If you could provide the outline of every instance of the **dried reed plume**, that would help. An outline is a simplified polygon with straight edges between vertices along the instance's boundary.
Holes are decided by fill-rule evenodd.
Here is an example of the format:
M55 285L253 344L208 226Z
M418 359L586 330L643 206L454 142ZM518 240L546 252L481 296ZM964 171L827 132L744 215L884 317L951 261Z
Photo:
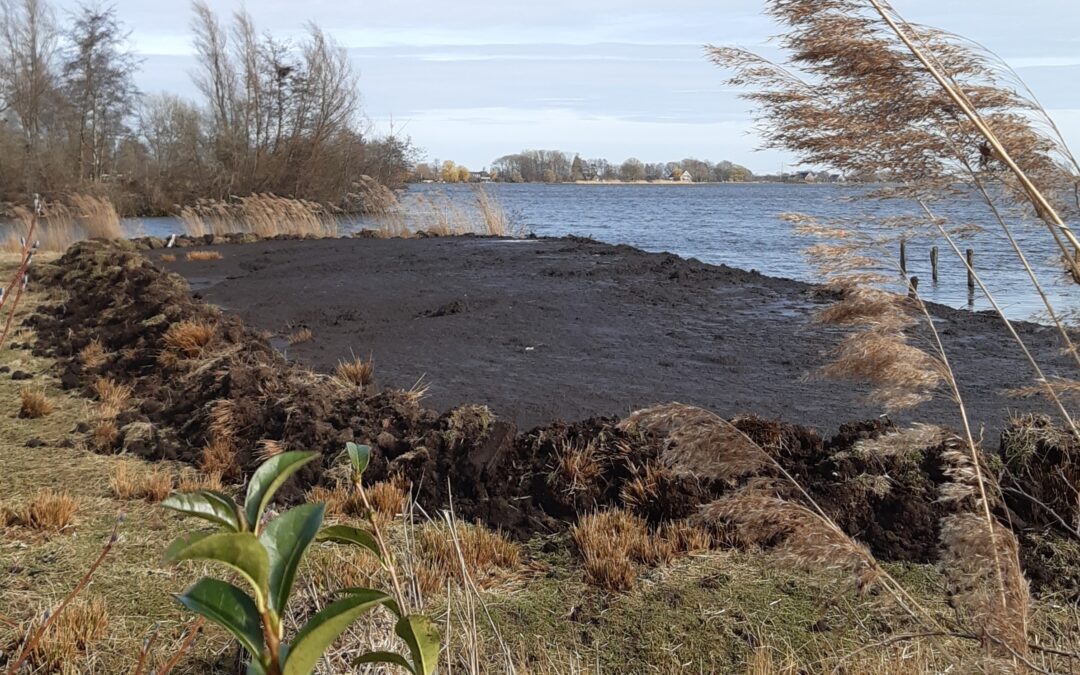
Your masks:
M31 419L38 419L50 415L55 409L55 405L50 401L42 390L34 389L27 387L20 388L20 407L18 415L20 418Z
M943 547L942 564L950 580L953 599L958 607L969 614L968 620L977 628L991 650L1006 658L1027 653L1030 591L1020 567L1018 542L1010 530L996 523L991 534L983 517L966 512L943 519L941 537ZM997 574L999 570L1004 572L1004 593L999 592Z
M771 546L773 551L795 565L812 570L832 570L853 581L858 590L865 592L884 583L886 578L878 563L864 546L858 544L819 514L802 505L784 500L760 490L744 489L702 507L697 519L700 524L717 528L722 531L730 529L737 542L744 546Z
M104 365L107 360L107 353L102 343L98 339L94 339L79 351L79 359L82 364L84 369L94 371Z
M917 423L908 428L896 431L892 431L872 439L864 439L857 442L853 449L855 453L866 457L881 458L907 457L912 456L929 448L940 446L948 436L947 431L939 426Z
M209 200L199 200L195 205L182 208L178 215L188 233L193 236L203 236L208 234L221 235L232 233L252 233L264 238L281 235L302 236L337 236L337 221L325 207L316 203L303 200L280 197L272 194L255 194L228 202Z
M677 474L685 474L712 480L732 481L759 471L771 463L767 454L731 424L706 410L678 403L672 403L634 412L619 424L620 428L627 431L655 434L666 438L667 444L659 459Z
M213 250L202 250L198 251L191 251L186 253L185 258L188 261L214 261L223 259L222 255L219 251Z

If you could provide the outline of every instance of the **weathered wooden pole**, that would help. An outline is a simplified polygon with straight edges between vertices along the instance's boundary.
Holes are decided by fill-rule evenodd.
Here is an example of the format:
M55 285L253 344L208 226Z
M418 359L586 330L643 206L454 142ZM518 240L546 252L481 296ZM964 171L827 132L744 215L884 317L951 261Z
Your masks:
M974 259L974 250L969 248L966 252L967 269L968 273L967 278L967 286L972 292L975 288Z
M900 243L900 262L901 272L906 276L907 270L906 239L901 238Z
M936 284L939 280L939 248L935 246L931 248L930 257L932 269L932 281Z
M909 297L913 299L916 298L918 293L919 279L917 276L911 276L909 284Z

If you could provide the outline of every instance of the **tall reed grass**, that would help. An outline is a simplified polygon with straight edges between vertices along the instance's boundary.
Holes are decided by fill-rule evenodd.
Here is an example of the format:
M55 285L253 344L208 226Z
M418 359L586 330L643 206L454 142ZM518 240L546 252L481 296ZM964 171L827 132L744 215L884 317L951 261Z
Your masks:
M980 46L944 31L908 23L886 0L769 0L766 10L785 28L779 44L789 57L779 64L742 49L709 46L711 60L734 73L728 83L743 88L756 107L767 145L796 153L805 163L887 183L871 199L904 198L919 205L908 217L881 222L871 231L862 215L824 221L805 214L788 215L798 233L819 239L807 254L842 299L818 318L848 331L823 375L868 381L875 386L875 399L887 409L912 408L943 391L955 402L960 435L948 474L955 478L948 495L960 499L967 511L942 523L943 560L950 573L959 615L951 627L922 612L911 612L927 638L962 635L982 642L994 667L1050 673L1055 666L1032 641L1029 596L1011 515L977 436L949 357L949 340L893 255L896 241L917 229L942 239L967 268L958 240L969 228L948 223L934 212L933 203L954 196L957 182L967 183L980 195L1035 294L1041 298L1075 369L1054 374L1034 357L977 273L970 269L1030 367L1032 384L1049 398L1075 441L1079 438L1067 392L1076 390L1080 356L1059 312L1053 306L1005 214L1022 208L1032 220L1042 223L1077 282L1079 242L1065 220L1080 214L1080 167L1045 110L1009 67ZM744 518L753 511L742 507L720 513ZM881 225L893 234L880 236ZM756 511L769 511L763 501Z
M254 194L234 201L202 200L193 205L181 208L178 217L188 234L195 236L252 233L264 238L282 235L307 236L336 236L338 231L337 219L323 205L303 200L286 198L270 194Z
M61 201L43 204L32 236L33 242L39 242L41 250L62 252L78 241L95 238L116 239L124 237L118 212L112 202L106 198L76 193L68 195ZM13 226L0 246L5 252L18 253L23 249L23 240L27 238L33 216L32 209L16 206L13 210Z

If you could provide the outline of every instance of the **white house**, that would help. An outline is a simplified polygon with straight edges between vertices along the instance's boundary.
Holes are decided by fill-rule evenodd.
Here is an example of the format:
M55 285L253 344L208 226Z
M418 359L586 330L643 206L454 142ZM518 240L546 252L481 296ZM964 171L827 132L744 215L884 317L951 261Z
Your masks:
M680 181L686 183L693 183L694 181L692 174L688 171L684 171L680 177Z

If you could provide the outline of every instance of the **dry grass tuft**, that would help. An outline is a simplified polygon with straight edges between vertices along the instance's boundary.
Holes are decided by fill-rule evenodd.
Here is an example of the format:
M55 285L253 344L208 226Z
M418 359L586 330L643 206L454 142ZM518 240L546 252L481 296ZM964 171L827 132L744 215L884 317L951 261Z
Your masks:
M337 485L332 488L317 486L310 489L306 496L306 501L310 503L322 503L326 505L326 511L327 515L339 517L349 515L357 515L363 513L363 504L361 499L348 487L344 485Z
M304 328L294 332L287 336L286 341L290 346L309 342L314 339L314 334L309 328Z
M172 493L174 486L174 478L171 472L160 468L135 470L126 463L121 463L116 467L109 481L111 491L116 498L124 500L143 499L151 503L157 503L163 500Z
M57 492L50 489L43 489L38 491L29 502L9 514L9 518L17 525L30 530L45 532L60 532L70 527L78 508L77 502L67 492Z
M206 475L217 475L225 479L237 478L242 474L237 455L237 451L231 439L220 437L215 437L203 447L200 460L200 468Z
M120 239L124 237L119 215L114 206L108 199L89 195L72 194L65 197L63 202L46 203L42 205L43 213L38 217L34 238L41 242L41 250L62 252L76 242L91 238ZM17 252L22 250L18 232L26 232L33 213L27 208L15 207L14 216L17 226L0 247L8 252Z
M18 416L25 419L38 419L50 415L55 409L55 405L50 401L42 390L36 390L29 387L22 387L20 390L20 408Z
M107 361L107 353L102 343L98 339L94 339L83 348L79 353L79 359L84 369L89 370L96 370Z
M179 354L187 358L198 358L213 339L217 328L212 323L194 320L175 323L169 327L163 338L166 349L174 353Z
M99 416L103 419L112 419L130 407L133 393L133 388L129 385L119 383L110 378L100 377L92 383L92 388L98 400L97 411Z
M264 439L258 442L258 450L256 456L260 462L264 462L272 458L284 453L286 449L282 442L270 439Z
M88 655L93 646L106 637L109 631L110 617L105 599L99 596L74 599L55 620L32 653L29 660L34 666L49 672L76 672L67 670L72 664L88 662Z
M854 452L863 456L881 458L906 457L922 451L942 445L947 437L947 432L939 426L916 423L909 428L884 434L874 439L866 439L858 441L853 448Z
M224 259L220 252L212 250L205 250L203 251L193 251L187 252L185 257L187 261L214 261Z
M96 452L102 453L112 450L115 446L120 434L119 429L116 424L112 419L103 419L97 421L91 430L88 441L91 449Z
M365 387L372 382L374 371L374 362L372 359L364 360L357 357L350 361L339 361L335 373L336 377L341 381L361 388Z
M375 512L392 517L396 517L404 512L411 498L410 485L406 478L396 474L388 481L379 482L366 489L369 502Z
M500 533L488 529L480 525L456 523L453 531L446 522L432 522L424 525L417 536L416 547L418 558L417 573L421 577L420 586L425 593L445 591L447 582L464 583L466 574L481 587L489 587L518 569L521 563L521 546L509 540Z
M183 493L195 492L200 490L223 491L224 487L221 474L213 473L208 474L196 471L184 473L181 477L177 487L177 491Z
M212 437L231 438L235 437L238 413L236 403L229 399L217 399L210 404L210 419L209 430Z
M555 470L566 486L566 491L572 495L592 492L596 485L597 479L602 475L602 467L599 460L595 443L591 442L582 447L566 439L558 451Z
M666 437L667 444L660 460L677 475L688 475L715 480L731 481L758 472L771 463L770 458L753 442L729 422L704 409L677 403L672 403L634 412L620 423L620 428L627 431L654 434Z
M640 549L640 540L647 536L645 522L624 511L612 510L584 516L573 528L572 534L578 549L584 561L586 583L615 592L627 591L633 588L637 577L637 571L631 559L631 551Z
M172 254L164 254L159 257L159 261L166 262L175 262L177 259L176 255Z

